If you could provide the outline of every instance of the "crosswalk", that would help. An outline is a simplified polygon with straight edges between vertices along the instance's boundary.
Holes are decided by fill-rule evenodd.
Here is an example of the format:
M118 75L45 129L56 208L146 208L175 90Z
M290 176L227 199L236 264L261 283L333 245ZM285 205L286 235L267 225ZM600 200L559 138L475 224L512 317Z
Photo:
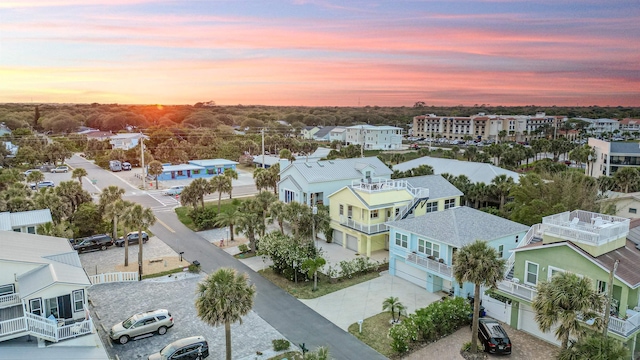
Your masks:
M162 207L172 207L180 204L180 202L173 196L169 196L163 195L161 191L148 191L148 195L161 204L162 204Z

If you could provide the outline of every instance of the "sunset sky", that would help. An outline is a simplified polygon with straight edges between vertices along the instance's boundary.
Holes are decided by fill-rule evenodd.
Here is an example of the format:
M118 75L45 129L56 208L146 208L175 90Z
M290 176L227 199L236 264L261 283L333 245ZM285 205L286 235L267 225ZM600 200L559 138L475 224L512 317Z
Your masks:
M192 104L211 100L224 105L244 104L328 106L411 106L419 100L429 105L561 105L640 106L640 6L637 0L441 0L386 1L332 0L178 0L0 0L0 102L33 102L171 104Z

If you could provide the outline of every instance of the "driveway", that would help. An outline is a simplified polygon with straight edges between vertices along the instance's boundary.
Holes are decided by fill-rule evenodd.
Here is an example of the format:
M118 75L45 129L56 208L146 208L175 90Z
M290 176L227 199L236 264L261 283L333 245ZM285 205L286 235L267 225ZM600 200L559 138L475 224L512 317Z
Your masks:
M171 342L181 338L199 335L206 337L210 347L210 359L225 359L225 344L224 327L211 327L200 320L197 316L194 303L195 299L196 284L205 276L188 277L192 274L178 274L179 279L163 278L145 280L141 282L104 284L92 286L87 293L94 306L92 311L96 327L110 357L114 359L116 354L121 359L146 359L148 355L158 351ZM114 344L110 341L107 333L113 325L136 313L160 308L168 309L174 318L175 325L163 336L155 335L130 342L124 345ZM286 338L252 311L242 319L242 324L236 323L231 326L233 359L254 359L256 351L272 352L272 340Z
M545 360L554 359L559 348L537 338L522 331L516 330L507 325L502 323L513 344L512 354L509 359ZM460 350L463 344L471 340L469 327L465 326L453 334L427 346L403 358L406 360L441 359L462 360ZM496 355L490 355L490 359L503 358Z

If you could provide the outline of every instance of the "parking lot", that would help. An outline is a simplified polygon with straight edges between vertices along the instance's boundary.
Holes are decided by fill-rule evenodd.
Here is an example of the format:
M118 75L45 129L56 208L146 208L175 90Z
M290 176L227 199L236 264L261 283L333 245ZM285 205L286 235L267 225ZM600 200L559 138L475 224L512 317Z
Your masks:
M197 316L194 303L196 296L196 284L201 280L203 275L183 279L184 274L180 274L177 281L165 278L145 280L141 282L104 284L91 287L88 293L90 300L93 304L92 312L96 327L110 357L114 359L116 354L121 359L146 359L148 355L158 351L171 342L182 338L199 335L204 336L209 343L210 353L209 359L225 359L225 343L224 326L212 327L201 321ZM155 335L130 342L124 345L114 344L109 340L108 332L113 325L122 321L134 313L152 310L161 308L166 309L173 315L175 325L164 335ZM272 348L272 340L285 338L252 311L243 320L242 324L236 323L231 326L233 359L253 359L258 351L268 353Z

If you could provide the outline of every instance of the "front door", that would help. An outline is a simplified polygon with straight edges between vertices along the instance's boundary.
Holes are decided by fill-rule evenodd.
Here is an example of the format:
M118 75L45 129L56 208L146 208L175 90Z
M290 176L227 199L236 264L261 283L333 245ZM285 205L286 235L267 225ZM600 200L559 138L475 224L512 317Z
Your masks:
M68 319L73 317L71 301L71 296L72 295L68 294L54 298L46 299L46 310L48 315L52 315L57 318L62 319Z

